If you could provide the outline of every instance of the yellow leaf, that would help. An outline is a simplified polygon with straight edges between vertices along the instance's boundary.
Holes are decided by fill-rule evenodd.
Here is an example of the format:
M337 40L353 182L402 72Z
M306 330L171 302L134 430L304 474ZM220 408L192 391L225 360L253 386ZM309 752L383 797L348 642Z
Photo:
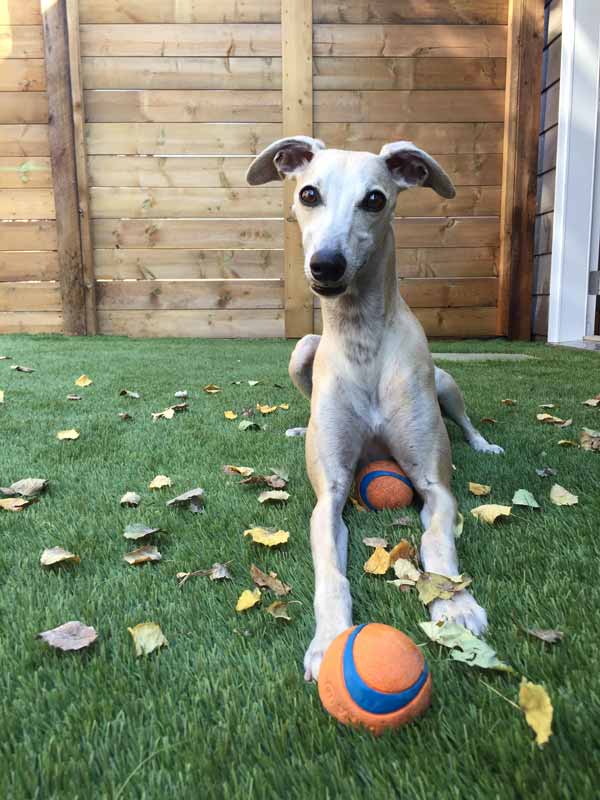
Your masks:
M558 445L564 447L579 447L579 445L576 441L572 440L567 440L563 439L558 441Z
M239 597L237 601L235 610L238 612L242 612L251 608L260 602L262 596L259 588L252 590L244 590Z
M138 624L132 628L128 628L128 632L131 634L135 647L136 656L147 655L164 646L168 646L168 642L161 629L157 623L149 622Z
M290 496L288 492L281 490L269 490L267 491L261 492L258 498L258 502L262 504L266 503L270 503L287 502Z
M543 686L529 682L523 677L519 691L519 705L524 713L526 721L536 735L536 742L540 747L547 743L552 733L553 706L549 697Z
M283 410L289 410L289 403L282 403L284 404L279 404L279 408Z
M535 416L537 420L545 424L563 425L566 421L561 418L557 417L547 413L539 413Z
M56 438L60 440L74 440L78 439L80 435L79 431L73 429L68 430L60 431L56 434Z
M491 524L495 522L498 517L511 515L512 507L494 504L485 504L477 507L471 510L471 514L481 521Z
M416 585L420 600L423 604L428 605L434 600L439 598L447 600L452 598L455 593L461 591L471 584L472 580L468 575L446 576L435 573L424 572L419 575Z
M468 482L468 488L471 493L476 496L485 496L489 495L491 490L491 486L477 483L473 482Z
M289 609L289 603L286 601L276 600L269 605L265 610L266 613L268 613L276 619L281 619L291 621L292 619L289 615L288 611Z
M87 375L83 374L75 381L75 385L79 387L86 387L91 386L93 382Z
M357 498L351 495L350 495L348 499L354 508L359 512L365 512L366 508L359 502Z
M13 512L20 511L30 505L33 501L32 499L12 497L14 498L10 498L0 499L0 509Z
M3 390L0 390L0 404L4 403L5 394Z
M271 547L286 543L289 539L290 535L289 532L281 530L271 531L264 528L256 527L244 531L244 536L250 536L254 543L262 544L268 547Z
M172 482L170 478L164 475L157 475L150 483L148 487L151 490L160 489L171 486Z
M256 407L258 411L259 411L264 415L270 414L276 411L278 407L277 405L272 406L266 405L262 405L258 403L257 403Z
M578 496L571 493L563 487L557 484L554 484L550 492L550 499L553 504L559 506L570 506L578 504Z
M203 391L206 393L211 394L215 394L221 392L222 390L220 386L214 384L210 384L203 387Z
M76 564L80 563L80 557L58 546L53 548L45 549L43 552L40 559L40 564L43 566L52 566L61 563L72 563Z
M224 417L228 420L234 420L238 418L238 414L236 413L232 410L228 410L224 412Z
M390 569L390 553L378 546L374 551L370 558L364 563L364 571L370 574L381 575L385 574Z
M394 546L390 552L390 565L394 565L398 559L405 559L414 560L416 557L416 549L407 539L403 538Z
M246 478L254 474L254 469L249 467L233 465L225 465L223 469L226 474L238 474Z

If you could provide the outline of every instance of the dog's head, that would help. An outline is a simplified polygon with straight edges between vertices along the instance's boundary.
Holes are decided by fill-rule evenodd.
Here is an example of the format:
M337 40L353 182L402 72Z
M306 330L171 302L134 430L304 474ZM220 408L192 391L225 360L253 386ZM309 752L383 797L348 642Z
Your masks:
M329 149L319 140L304 136L277 140L258 155L249 167L246 178L250 186L288 178L296 178L293 209L302 231L305 259L305 274L313 290L323 296L337 296L344 292L383 241L393 218L398 194L410 188L429 187L445 198L454 198L455 190L450 178L432 157L409 142L401 141L384 145L379 154Z

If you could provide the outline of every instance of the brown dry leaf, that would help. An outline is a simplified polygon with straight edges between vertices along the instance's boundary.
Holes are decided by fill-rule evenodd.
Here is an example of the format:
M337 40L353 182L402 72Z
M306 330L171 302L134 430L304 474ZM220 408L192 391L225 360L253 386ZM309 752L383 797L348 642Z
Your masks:
M250 529L245 530L243 535L251 537L253 542L264 545L268 547L278 546L287 542L290 536L289 532L281 530L271 530L259 527L255 527Z
M518 401L513 399L507 398L501 400L501 403L506 406L512 406L516 405Z
M123 558L128 564L136 566L148 562L156 562L161 560L162 556L155 546L151 545L145 545L131 552L126 554Z
M520 685L519 694L519 705L525 716L526 721L536 735L536 742L540 747L547 743L552 733L553 706L547 693L543 686L532 683L523 678Z
M208 577L212 581L227 579L232 579L232 576L228 568L229 562L225 563L214 563L209 569L192 571L193 572L180 572L176 574L179 587L183 586L188 579L192 577Z
M129 413L125 412L120 412L119 411L118 416L121 420L122 421L128 421L132 420L132 417Z
M476 496L486 496L490 494L491 490L491 486L477 483L473 482L468 482L468 488L470 493Z
M214 394L218 393L222 391L221 387L215 384L209 384L203 387L203 391L208 394Z
M600 431L593 430L588 428L583 428L580 435L580 441L582 449L590 451L600 452Z
M61 441L66 440L77 440L80 436L80 432L74 429L60 431L56 434L56 438Z
M75 385L79 387L84 388L90 386L93 382L87 375L83 374L75 381Z
M536 419L544 424L550 424L563 426L566 420L556 416L546 413L539 413L536 415Z
M390 553L381 547L380 547L375 549L373 553L370 557L364 564L363 569L367 574L381 575L385 574L389 569L391 565L390 558Z
M15 497L11 498L0 499L0 509L7 511L17 512L22 510L32 504L35 500L35 498L18 498Z
M260 602L262 596L259 588L252 590L244 590L238 598L235 609L238 612L242 612L251 608Z
M158 490L163 488L172 486L172 481L168 476L164 475L156 475L149 484L148 487L151 490Z
M68 394L70 395L67 395L67 400L72 401L79 401L83 399L81 395L72 394Z
M141 499L140 495L134 492L127 492L121 497L120 502L121 506L134 507L139 506Z
M26 478L12 483L8 488L0 488L0 493L10 496L18 495L24 497L36 497L46 489L49 482L47 479L33 478Z
M40 564L45 567L52 566L63 563L78 564L80 563L80 557L71 552L68 551L59 546L51 548L48 548L43 551L40 558Z
M288 621L292 621L292 618L288 615L289 603L285 601L278 600L271 603L264 611L269 614L276 619L282 619Z
M558 445L564 447L572 447L579 448L580 445L575 441L573 440L568 440L562 439L558 441Z
M228 420L234 420L238 418L238 414L232 410L228 410L224 412L224 417Z
M267 574L262 571L253 563L250 568L250 574L253 581L258 587L267 588L280 597L287 595L291 591L291 587L279 579L276 573L271 573Z
M127 526L124 531L123 536L128 539L135 540L160 532L163 529L156 527L149 527L141 523L134 523Z
M233 465L224 465L223 470L225 474L232 475L240 475L246 478L254 474L254 469L249 467Z
M37 638L40 638L52 647L64 651L74 651L86 648L96 641L98 635L95 629L78 621L69 621L55 628L39 633Z
M125 389L123 389L119 392L119 396L124 396L133 399L140 399L140 395L138 392Z
M249 485L264 486L262 485L268 486L273 489L283 489L287 484L287 480L279 475L275 474L269 475L252 475L240 481L240 484Z
M270 503L287 502L290 496L288 492L280 490L269 490L261 493L258 498L258 502L262 504L266 503Z
M366 537L361 541L367 546L373 548L388 548L388 542L386 539L379 537Z
M168 646L168 642L161 629L157 623L149 622L138 624L132 628L128 627L128 631L132 637L134 644L136 657L147 655L164 646Z
M481 521L491 524L495 522L500 517L511 515L512 508L513 507L495 504L486 504L477 507L471 510L471 514Z
M417 557L417 550L407 539L403 538L394 546L390 552L390 564L393 566L398 559L406 559L415 561Z
M367 509L361 504L355 496L351 495L349 495L348 499L357 512L366 512Z
M450 576L446 576L434 573L425 572L420 574L416 584L419 598L424 605L428 605L435 599L443 599L448 600L456 593L463 590L471 584L472 578L466 575Z
M594 397L586 400L582 402L582 404L589 407L593 407L595 408L600 406L600 394L599 394Z
M546 643L552 644L560 642L564 637L564 633L559 630L555 629L528 628L524 628L527 634Z
M26 373L30 373L34 372L34 369L26 366L20 365L12 365L9 369L19 372Z
M480 421L481 423L488 424L496 424L497 422L498 421L494 418L488 417L482 417Z
M558 484L554 484L550 492L550 499L553 504L559 506L572 506L578 504L578 496L571 493L563 487Z
M167 507L174 507L181 506L188 507L192 513L200 513L203 511L204 501L204 490L198 487L187 491L179 495L166 503Z

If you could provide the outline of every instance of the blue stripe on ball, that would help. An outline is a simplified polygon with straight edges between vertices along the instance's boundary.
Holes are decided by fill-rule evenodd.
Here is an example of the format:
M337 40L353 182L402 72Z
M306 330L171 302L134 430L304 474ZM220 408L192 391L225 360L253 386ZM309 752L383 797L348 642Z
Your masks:
M362 624L356 627L346 641L343 654L343 672L345 684L348 692L353 701L363 710L375 714L389 714L404 708L418 696L428 677L428 669L425 663L421 674L415 683L407 689L397 693L382 692L371 687L362 679L356 668L353 651L355 638L366 625Z
M414 490L413 484L408 477L399 474L395 472L384 470L376 470L365 475L360 482L358 490L360 497L364 503L370 510L374 511L378 510L370 502L367 495L369 485L374 480L379 477L387 476L395 478L403 482L406 486L412 490Z

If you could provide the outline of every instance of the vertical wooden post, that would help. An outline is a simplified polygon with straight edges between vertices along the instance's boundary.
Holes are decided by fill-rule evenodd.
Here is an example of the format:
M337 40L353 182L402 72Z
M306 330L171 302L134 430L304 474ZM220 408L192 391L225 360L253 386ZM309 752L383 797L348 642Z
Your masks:
M537 160L541 82L541 57L543 45L543 0L510 0L509 14L506 92L505 103L500 243L499 288L497 323L497 334L516 339L530 339L533 272L533 231L535 219Z
M80 236L78 196L70 76L66 0L42 0L42 16L49 113L49 140L55 202L58 249L59 275L62 297L64 333L72 335L82 335L86 333L86 321L82 253Z
M312 136L313 122L312 77L312 0L282 0L282 84L283 136L304 135ZM292 218L293 184L290 180L284 182L284 261L285 333L288 338L297 338L313 331L313 298L304 275L303 265L304 259L300 232L297 222Z

